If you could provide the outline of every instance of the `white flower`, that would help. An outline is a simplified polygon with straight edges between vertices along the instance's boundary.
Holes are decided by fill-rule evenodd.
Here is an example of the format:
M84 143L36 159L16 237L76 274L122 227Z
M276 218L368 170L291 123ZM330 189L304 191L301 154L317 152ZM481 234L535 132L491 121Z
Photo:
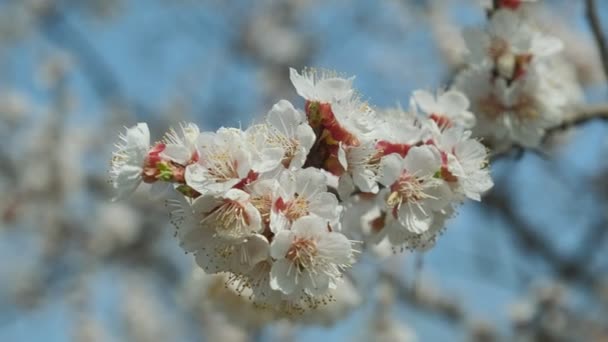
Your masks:
M396 154L392 154L384 158L385 170L381 182L387 186L379 196L387 211L387 225L392 225L412 233L419 234L428 230L433 221L434 212L441 210L449 203L450 190L443 180L434 177L441 167L441 155L435 147L427 145L411 148L405 158Z
M444 93L439 93L436 98L433 94L422 90L418 90L413 92L413 99L420 109L425 113L442 128L454 125L461 126L467 128L473 127L475 120L474 114L468 111L469 106L469 102L465 95L458 91L450 90Z
M479 141L470 138L470 132L454 127L440 132L438 128L435 134L434 141L441 152L442 160L441 176L455 191L460 193L473 200L480 201L482 194L491 188L493 184L487 165L488 161L487 150Z
M537 146L544 134L544 129L559 122L561 115L561 110L565 102L562 93L544 83L542 79L533 74L509 87L503 79L491 80L492 71L486 67L480 67L467 70L458 75L454 84L454 88L465 93L470 100L472 111L476 113L477 123L473 130L475 136L492 138L490 140L494 145L515 142L525 146Z
M563 44L559 39L544 35L527 24L524 18L508 10L499 10L491 18L486 30L474 29L468 30L463 33L465 41L470 53L469 57L470 63L474 65L491 64L499 76L510 81L516 80L524 76L527 72L530 64L541 62L545 58L555 54L562 50Z
M250 200L250 195L243 191L238 189L230 189L224 194L219 196L212 194L203 195L197 198L193 203L193 210L202 216L199 223L201 229L212 231L214 236L228 240L239 241L263 230L261 215Z
M312 296L321 296L326 294L329 289L335 288L344 268L351 266L353 262L353 253L351 242L342 234L328 231L326 221L318 217L308 216L301 218L295 222L290 230L284 230L277 233L271 245L271 256L276 260L272 266L270 284L273 289L278 290L287 295L300 296L302 291L306 294Z
M385 213L381 209L378 203L377 195L363 194L358 194L350 197L343 202L344 210L342 221L343 230L341 232L346 235L349 239L364 242L367 250L369 250L377 257L384 258L393 254L393 247L386 238L386 234L380 234L385 225Z
M292 172L286 171L282 173L279 180L280 186L277 190L277 194L272 206L272 210L270 216L270 228L274 233L278 233L283 230L289 229L293 222L307 215L314 215L324 220L326 228L330 226L332 230L339 230L339 220L342 209L335 195L331 193L327 192L326 177L324 173L317 169L312 168L308 168Z
M391 149L395 151L400 150L400 154L404 156L406 152L405 148L415 144L421 140L421 134L420 119L413 110L408 112L399 107L382 110L378 112L378 126L371 135L373 139L377 140L379 144L392 145Z
M126 133L120 135L120 142L116 144L117 150L113 153L112 162L112 167L110 171L110 175L113 187L116 191L116 195L113 200L123 199L132 192L140 185L142 181L144 165L150 148L150 134L147 124L139 122L136 126L126 129Z
M243 132L237 129L221 128L215 133L206 132L200 134L197 140L197 149L199 157L198 162L190 165L186 168L185 177L186 184L200 193L204 194L208 192L213 193L222 193L236 186L241 186L245 183L256 177L254 167L256 166L252 161L250 146Z
M176 207L172 212L172 221L178 226L177 233L182 248L187 252L191 252L195 254L197 264L208 273L228 272L241 273L248 271L258 263L268 258L269 252L269 244L267 238L257 233L261 226L257 209L245 208L250 203L241 203L229 202L213 209L216 201L209 196L200 196L190 204L184 199L172 204ZM231 197L244 201L245 197L240 190L234 189L228 192Z
M347 147L345 151L345 161L344 166L347 172L340 177L339 190L341 198L346 198L355 190L355 186L359 188L362 192L377 193L379 190L378 180L380 176L381 169L381 165L380 161L382 156L379 152L376 147L375 141L367 141L359 146Z
M295 170L303 166L307 156L316 139L315 133L308 123L305 114L295 109L289 101L281 100L273 106L266 116L266 124L253 126L247 130L248 135L256 153L256 157L267 165L262 171L268 171L280 165L287 169Z
M211 236L202 236L200 248L194 251L196 263L208 273L229 272L240 274L248 271L257 264L267 259L269 251L269 244L267 238L259 234L255 234L248 237L240 243L229 243L222 239Z
M312 102L329 103L333 101L345 99L353 95L352 83L354 77L346 79L338 77L334 74L330 72L320 71L313 69L304 70L301 75L294 69L290 67L290 79L296 90L299 95L307 100Z
M358 141L371 136L372 132L378 127L379 121L375 112L367 103L362 101L357 98L352 98L335 102L331 104L331 113L333 113L333 119L326 120L325 127L332 136L334 140L341 142L347 145L356 145Z
M186 165L196 161L198 158L198 153L196 147L196 143L200 134L198 126L192 123L181 123L180 126L179 132L173 129L168 132L165 137L165 148L161 154L165 158L181 165Z

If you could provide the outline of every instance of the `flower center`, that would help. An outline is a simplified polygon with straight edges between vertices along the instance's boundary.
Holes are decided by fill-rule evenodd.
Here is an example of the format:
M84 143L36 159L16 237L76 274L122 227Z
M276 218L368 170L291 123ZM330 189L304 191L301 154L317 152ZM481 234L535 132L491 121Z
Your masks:
M293 241L285 256L285 258L289 260L300 270L307 269L311 269L314 264L314 260L318 252L317 248L316 243L313 239L309 238L305 238L297 237Z
M231 157L230 154L224 151L211 154L208 159L209 165L207 169L208 174L210 179L212 179L217 182L225 182L234 178L238 178L238 162Z
M397 210L405 203L416 203L423 199L432 197L423 192L422 181L418 179L410 173L404 172L400 177L390 188L391 192L386 201L388 207L393 209L393 215L397 215Z
M252 233L250 226L250 219L243 205L237 201L227 200L224 203L214 209L200 222L203 227L214 229L217 235L224 238L233 239L237 239L245 237Z
M308 215L309 211L309 204L307 200L303 198L296 195L294 199L286 203L284 201L282 198L279 198L275 204L278 211L283 212L285 216L289 221L293 222L299 218Z

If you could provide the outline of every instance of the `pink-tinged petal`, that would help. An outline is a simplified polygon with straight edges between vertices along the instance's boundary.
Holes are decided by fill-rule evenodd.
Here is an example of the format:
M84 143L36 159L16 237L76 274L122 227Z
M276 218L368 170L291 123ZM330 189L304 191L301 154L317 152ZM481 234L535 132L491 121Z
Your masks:
M242 179L247 177L249 173L252 169L251 164L251 155L246 151L240 149L234 152L234 159L237 165L237 173L239 178Z
M246 205L245 203L245 214L247 215L248 221L248 225L252 231L261 232L263 229L262 220L260 212L251 203L247 203Z

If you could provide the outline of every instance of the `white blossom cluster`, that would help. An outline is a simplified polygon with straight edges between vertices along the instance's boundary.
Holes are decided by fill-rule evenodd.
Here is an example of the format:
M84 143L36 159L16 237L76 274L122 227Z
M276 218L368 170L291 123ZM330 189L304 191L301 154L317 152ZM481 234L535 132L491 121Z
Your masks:
M473 131L475 136L483 137L494 146L517 144L529 147L539 146L546 129L559 123L563 118L564 109L577 100L576 82L568 67L559 56L564 44L559 39L542 33L530 20L524 11L525 3L534 1L512 0L501 0L485 3L489 18L486 27L465 30L463 34L468 51L467 60L468 67L457 76L452 89L463 92L471 100L471 108L478 119Z
M302 73L290 69L290 78L298 94L305 99L305 111L300 111L285 99L276 103L261 122L246 129L221 128L214 132L201 132L195 124L182 124L178 130L171 130L161 141L151 145L148 127L142 123L127 130L114 155L111 176L119 198L126 196L144 182L160 188L170 185L181 195L172 213L181 247L195 255L196 262L207 274L227 273L233 287L247 292L256 304L287 312L302 311L333 300L335 292L341 290L343 272L354 264L358 246L354 240L360 227L369 226L364 242L389 244L392 249L424 249L431 245L458 204L466 198L476 200L493 185L487 167L486 149L467 130L474 120L467 98L455 90L434 95L425 91L415 91L409 112L401 110L376 111L360 99L352 87L353 78L341 78L332 73L306 70ZM366 209L343 213L345 207L350 208L360 197L371 203Z

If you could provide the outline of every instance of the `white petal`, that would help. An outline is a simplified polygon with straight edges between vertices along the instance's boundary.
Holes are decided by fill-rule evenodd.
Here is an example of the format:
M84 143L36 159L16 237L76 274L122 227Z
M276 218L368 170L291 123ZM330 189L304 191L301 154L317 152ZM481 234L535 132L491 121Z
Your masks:
M274 237L270 249L270 255L275 259L284 259L288 251L291 246L294 236L294 234L290 231L285 230L278 232Z
M313 296L320 296L326 294L329 289L330 279L328 275L324 273L317 273L313 274L310 272L304 272L301 277L302 284L302 288L304 288L307 293Z
M314 99L315 96L314 85L310 79L305 76L301 75L294 69L290 67L290 79L298 95L306 99Z
M298 236L303 236L308 237L322 235L328 232L326 220L316 216L309 215L302 217L295 221L292 225L292 232Z
M317 193L326 191L327 189L326 183L327 181L325 174L319 170L314 168L307 168L296 171L296 192L301 196L305 198L309 198Z
M404 160L404 167L411 173L415 173L417 177L432 175L440 169L441 165L441 156L438 150L434 146L428 145L424 145L422 146L417 146L410 149Z
M187 148L181 145L167 144L165 148L161 153L161 157L164 157L170 160L179 164L184 165L191 159L192 155L191 151Z
M398 212L398 219L400 224L406 228L410 232L419 234L424 232L429 229L432 222L432 216L429 215L430 211L430 208L427 208L425 213L416 205L402 205Z
M293 293L297 286L296 281L296 271L291 262L283 259L277 261L273 263L270 273L270 287L275 290L278 290L285 294L289 294Z
M436 113L438 109L438 106L434 96L430 93L426 91L421 90L413 91L413 97L418 105L425 113L430 114Z
M291 137L297 126L302 123L300 114L293 106L289 101L285 100L281 100L273 106L271 110L268 113L266 119L268 123L273 127L286 136Z
M460 92L451 90L443 94L439 98L439 104L444 111L444 114L447 114L452 117L457 115L466 110L467 110L470 104L466 96Z
M380 183L386 186L392 185L399 177L403 171L403 167L404 161L402 157L396 154L389 154L391 155L384 156L381 161L381 171L379 179Z
M312 128L306 123L298 126L296 132L296 136L299 142L301 147L303 147L308 152L314 144L316 137L314 132Z
M319 240L318 245L319 250L323 253L324 256L330 258L332 262L341 265L347 265L353 263L352 256L352 247L351 243L346 236L340 233L336 232L330 232L323 235L323 238Z
M248 258L249 266L253 266L258 263L262 261L267 260L269 256L269 249L270 249L268 241L264 236L259 234L251 235L244 244Z
M310 212L323 218L325 218L331 221L338 218L340 212L339 209L339 203L335 195L331 193L325 192L321 192L309 199L309 206Z

